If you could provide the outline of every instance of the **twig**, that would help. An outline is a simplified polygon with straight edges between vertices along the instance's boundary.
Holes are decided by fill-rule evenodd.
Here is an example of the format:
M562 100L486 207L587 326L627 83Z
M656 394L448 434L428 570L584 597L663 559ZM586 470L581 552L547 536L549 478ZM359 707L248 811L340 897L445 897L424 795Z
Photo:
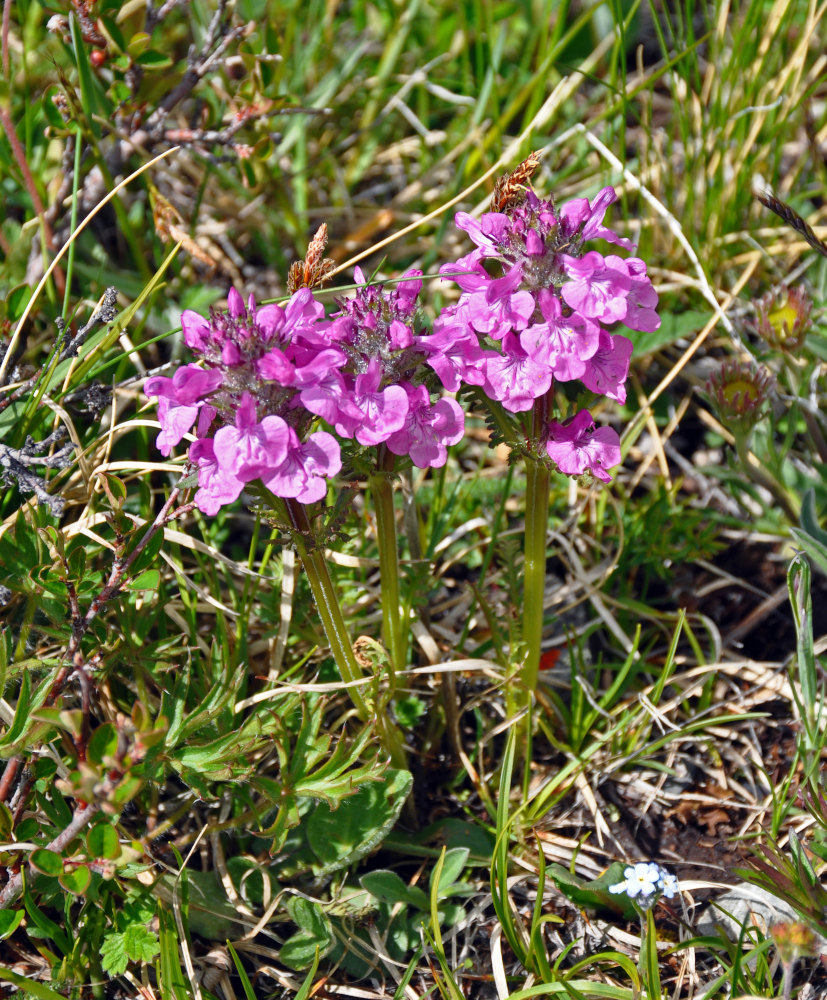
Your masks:
M96 804L90 804L76 810L70 822L45 848L59 853L91 820L101 808ZM0 894L0 909L5 909L13 902L22 891L24 882L24 871L22 870L12 876Z

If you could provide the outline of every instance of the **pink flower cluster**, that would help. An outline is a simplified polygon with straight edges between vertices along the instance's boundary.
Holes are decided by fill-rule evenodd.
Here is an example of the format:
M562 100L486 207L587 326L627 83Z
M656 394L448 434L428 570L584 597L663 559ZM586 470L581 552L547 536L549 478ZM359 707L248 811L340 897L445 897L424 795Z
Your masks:
M612 187L605 187L592 201L577 198L558 209L529 190L521 201L504 212L489 212L477 221L463 211L456 215L456 225L470 236L477 248L454 264L443 265L442 275L457 282L463 292L457 304L446 308L437 319L432 336L423 339L429 363L449 389L456 390L462 382L477 386L511 413L526 411L557 382L579 381L590 390L623 403L633 342L609 329L619 322L636 331L654 331L661 323L655 311L658 299L641 258L602 254L584 246L595 238L632 250L634 245L603 225L604 212L618 198ZM606 470L621 461L618 434L609 428L596 429L588 411L580 411L565 424L552 421L547 430L546 450L561 472L574 475L589 471L607 483L611 479Z
M362 446L384 443L395 455L408 455L416 466L441 466L447 459L447 447L462 438L465 415L453 399L439 399L435 404L422 380L424 354L413 326L421 273L409 272L391 292L364 285L352 298L339 301L340 312L329 319L309 288L298 289L284 307L275 304L258 307L251 295L246 306L236 289L229 291L227 312L211 312L208 319L188 309L181 315L185 342L202 363L182 365L171 377L155 376L145 382L144 393L158 398L158 416L162 428L156 443L165 456L195 427L189 458L198 468L197 506L208 515L238 498L245 484L259 480L275 495L308 503L321 499L327 491L327 480L341 469L340 438L355 438ZM338 436L316 427L319 417L332 427Z

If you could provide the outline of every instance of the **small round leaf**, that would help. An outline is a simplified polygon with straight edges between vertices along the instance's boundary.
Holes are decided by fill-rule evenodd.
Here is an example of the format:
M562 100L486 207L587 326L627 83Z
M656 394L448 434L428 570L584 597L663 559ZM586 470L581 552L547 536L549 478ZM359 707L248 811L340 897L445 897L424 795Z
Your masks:
M38 871L44 874L52 876L57 876L61 874L63 870L63 860L60 854L54 851L44 848L40 848L33 850L30 856L30 861L33 867Z
M113 723L107 722L97 727L90 737L87 750L87 758L94 764L102 764L105 757L113 757L117 753L118 745L118 735L117 730Z
M0 911L0 940L7 938L16 930L24 916L25 912L22 908L18 910L4 910Z
M88 888L91 881L91 872L85 865L81 865L71 871L65 872L59 876L59 882L64 889L75 895L83 895Z
M86 845L88 853L92 857L110 860L117 859L121 853L121 848L117 831L107 823L99 823L89 830L86 837Z

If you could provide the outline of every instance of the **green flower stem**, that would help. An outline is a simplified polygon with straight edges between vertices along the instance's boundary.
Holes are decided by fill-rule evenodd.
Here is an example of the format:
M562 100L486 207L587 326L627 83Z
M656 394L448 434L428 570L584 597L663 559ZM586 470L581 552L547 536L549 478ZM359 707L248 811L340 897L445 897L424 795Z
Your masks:
M529 693L535 690L538 680L544 612L544 602L546 575L546 540L548 523L550 476L547 466L537 457L527 461L526 518L524 556L523 630L522 634L525 656L519 675L522 687ZM532 414L531 443L533 448L539 448L548 423L552 401L549 393L535 402Z
M765 472L763 468L756 467L750 459L748 444L748 435L733 432L736 450L741 467L748 477L757 485L767 490L777 502L793 525L797 525L800 517L799 502L793 499L779 481Z
M308 546L308 539L312 537L312 530L304 505L294 500L287 499L284 504L292 529L292 538L305 570L331 651L343 680L348 684L362 679L366 676L356 658L323 550L316 546ZM360 718L366 722L371 714L363 695L362 686L355 685L347 689Z
M406 667L407 645L400 609L400 576L398 554L398 541L393 499L393 486L390 476L394 466L394 456L384 445L380 445L377 452L377 472L370 477L368 485L373 498L377 521L377 539L379 554L384 645L389 655L391 692L395 685L395 672Z
M312 529L304 505L291 499L281 501L265 490L270 505L285 510L292 529L291 533L294 544L304 567L331 651L343 680L349 684L367 677L355 655L323 549L307 543L312 537ZM368 721L374 717L381 744L389 755L394 767L407 768L407 756L401 735L386 710L374 711L365 699L363 686L355 684L346 689L361 720Z

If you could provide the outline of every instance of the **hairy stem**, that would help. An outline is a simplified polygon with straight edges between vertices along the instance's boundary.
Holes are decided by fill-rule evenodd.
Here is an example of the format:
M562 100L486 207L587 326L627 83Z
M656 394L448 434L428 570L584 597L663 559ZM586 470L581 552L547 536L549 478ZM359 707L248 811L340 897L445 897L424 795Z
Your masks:
M783 485L772 476L767 474L764 469L756 466L750 455L745 436L735 433L736 452L742 469L755 484L767 490L778 504L792 524L798 525L800 514L797 501L793 500Z
M381 585L381 600L383 623L383 640L390 657L390 673L391 687L394 688L395 672L406 667L407 646L400 606L400 579L397 530L393 499L393 486L390 477L394 464L394 456L381 444L377 454L377 472L369 479L369 488L373 497L377 521L377 539L379 554Z
M396 767L407 767L407 758L401 735L386 711L373 712L363 694L363 688L358 682L366 677L355 655L323 550L314 544L308 544L312 537L312 530L304 505L294 500L282 501L291 525L293 542L302 561L332 654L343 680L348 684L347 691L361 720L368 721L374 715L381 742ZM271 500L279 500L271 495Z
M522 638L526 653L519 674L522 687L529 692L534 692L538 679L544 611L544 600L546 576L546 543L549 503L550 474L548 469L538 458L527 462L526 517L524 555L523 631ZM538 447L548 423L551 400L549 393L535 402L532 414L532 447Z

